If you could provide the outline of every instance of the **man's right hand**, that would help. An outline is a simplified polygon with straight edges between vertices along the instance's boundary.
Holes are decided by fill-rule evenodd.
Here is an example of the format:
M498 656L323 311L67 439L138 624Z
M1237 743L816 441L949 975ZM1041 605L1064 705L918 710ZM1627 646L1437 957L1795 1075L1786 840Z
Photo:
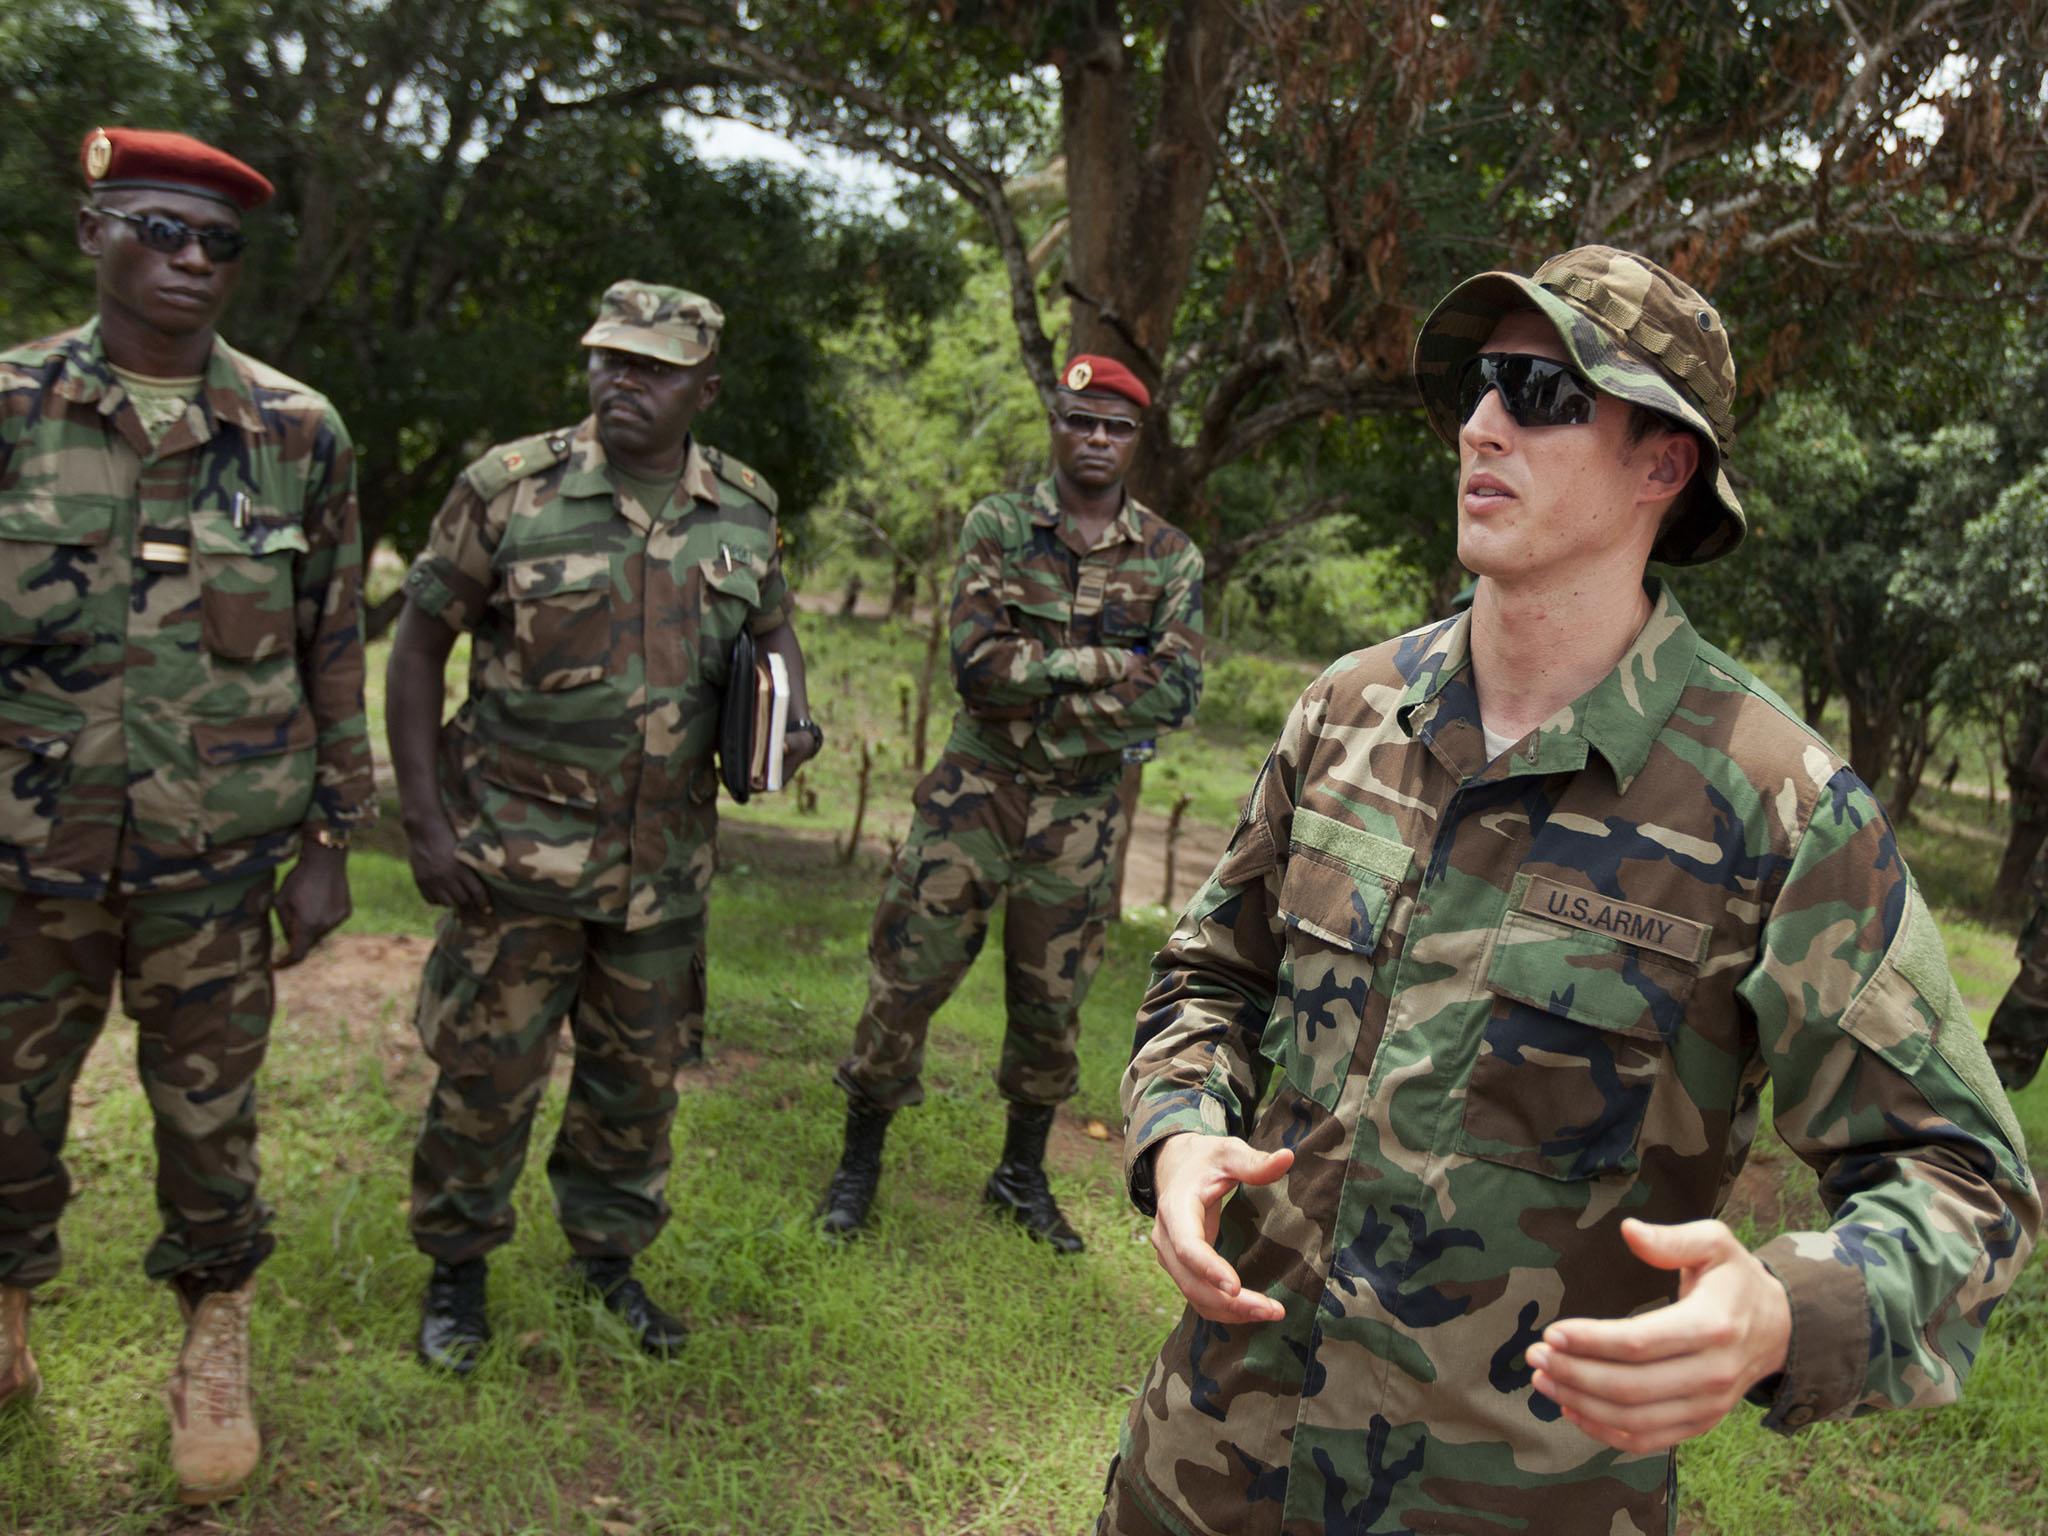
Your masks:
M1283 1176L1294 1161L1291 1149L1262 1154L1240 1138L1182 1132L1161 1142L1153 1153L1156 1212L1151 1238L1158 1260L1198 1315L1214 1323L1272 1322L1285 1316L1281 1303L1262 1294L1245 1292L1235 1271L1214 1248L1221 1205L1239 1184L1268 1185Z
M464 913L490 913L491 907L488 889L474 870L457 858L455 838L445 817L437 817L421 826L406 825L408 852L412 873L421 896L431 904L450 907Z

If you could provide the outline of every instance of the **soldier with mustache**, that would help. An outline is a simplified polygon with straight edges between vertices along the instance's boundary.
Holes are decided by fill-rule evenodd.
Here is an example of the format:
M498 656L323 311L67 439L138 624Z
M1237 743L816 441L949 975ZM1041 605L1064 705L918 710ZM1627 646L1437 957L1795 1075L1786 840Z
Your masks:
M590 415L578 425L496 446L458 477L410 574L389 668L389 735L416 881L425 898L448 909L423 974L416 1025L439 1074L414 1152L413 1240L433 1260L418 1343L422 1360L462 1375L474 1370L487 1343L486 1255L513 1235L511 1198L562 1024L569 1023L576 1063L548 1172L577 1280L626 1323L646 1353L667 1358L683 1345L685 1325L650 1299L632 1266L665 1223L671 1125L714 856L718 703L732 646L743 627L789 662L793 703L784 761L793 770L823 743L809 716L770 487L755 471L697 439L691 427L718 396L721 309L708 299L675 287L623 280L609 287L586 335ZM473 637L467 698L444 727L442 669L459 634Z

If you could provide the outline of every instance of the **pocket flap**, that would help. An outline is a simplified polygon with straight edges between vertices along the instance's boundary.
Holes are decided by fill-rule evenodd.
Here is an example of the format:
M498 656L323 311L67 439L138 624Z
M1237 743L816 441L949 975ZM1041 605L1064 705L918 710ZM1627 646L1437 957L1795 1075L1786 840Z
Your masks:
M23 497L14 495L0 500L0 539L18 541L82 546L104 544L109 538L117 504L109 497L47 494Z
M194 553L259 557L287 553L305 553L309 547L304 529L298 522L281 518L263 509L250 509L240 527L230 512L217 509L195 509L189 514Z
M745 551L732 548L730 562L722 555L701 561L700 570L706 583L720 592L740 599L752 608L760 605L760 585L767 563Z
M1413 857L1403 843L1349 825L1309 809L1297 809L1291 817L1291 840L1295 845L1316 848L1361 872L1398 883L1407 878Z
M587 591L610 585L610 559L604 554L585 551L514 560L505 566L505 591L513 601L548 598L560 594Z
M192 739L200 760L207 765L220 766L314 748L318 732L309 710L303 707L284 712L227 722L196 722L192 727Z
M1316 938L1362 956L1370 954L1377 945L1393 895L1393 881L1310 852L1297 843L1288 860L1278 900L1279 915L1286 924Z
M1497 930L1488 962L1486 984L1493 993L1594 1028L1650 1040L1663 1040L1675 1035L1698 977L1697 963L1683 961L1607 936L1520 911L1510 911Z
M581 809L594 809L598 803L597 789L591 771L579 765L557 762L500 745L485 748L476 772L481 780L527 797Z

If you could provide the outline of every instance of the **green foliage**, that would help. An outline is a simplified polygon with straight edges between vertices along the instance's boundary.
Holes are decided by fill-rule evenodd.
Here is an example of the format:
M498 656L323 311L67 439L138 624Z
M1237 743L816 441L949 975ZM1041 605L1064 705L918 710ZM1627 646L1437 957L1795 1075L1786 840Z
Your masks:
M1239 652L1206 667L1201 717L1205 725L1212 722L1230 725L1269 739L1277 738L1288 714L1308 681L1301 668L1272 660L1251 652Z
M12 210L1 237L0 318L26 333L78 321L92 308L90 268L68 245L80 136L95 122L180 127L239 152L278 183L278 200L249 219L255 237L225 332L240 345L322 389L338 402L361 447L366 530L413 549L457 470L491 442L579 419L586 411L577 341L607 283L624 276L677 282L710 294L726 309L725 393L704 434L763 470L796 520L849 460L854 424L826 337L874 313L904 348L958 278L950 243L922 216L893 219L834 205L820 183L763 165L705 166L663 110L694 78L686 63L650 62L631 34L600 31L585 13L552 0L394 6L327 0L278 7L155 0L26 0L0 19L0 92L13 130L0 145L0 193Z
M981 496L1027 484L1048 471L1045 413L1027 377L1017 368L1004 330L1002 273L984 256L977 258L956 302L938 317L914 350L875 320L856 326L839 345L839 363L852 385L849 396L859 446L857 462L834 488L828 504L846 520L839 529L819 531L855 555L883 558L896 584L917 582L924 600L943 599L964 512Z

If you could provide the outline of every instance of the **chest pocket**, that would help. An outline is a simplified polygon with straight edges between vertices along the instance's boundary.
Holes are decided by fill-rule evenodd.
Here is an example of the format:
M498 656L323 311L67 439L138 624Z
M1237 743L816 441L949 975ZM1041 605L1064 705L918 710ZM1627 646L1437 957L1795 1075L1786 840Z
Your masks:
M1702 926L1650 912L1647 921L1655 928L1699 939L1688 958L1518 909L1530 877L1521 876L1490 949L1485 985L1495 998L1468 1085L1458 1147L1465 1154L1565 1181L1633 1173L1639 1166L1638 1145L1657 1079L1663 1073L1695 984L1707 932ZM1597 920L1619 906L1587 892L1581 906Z
M0 593L0 645L83 645L93 640L87 601L106 580L101 550L108 542L117 506L111 497L76 495L40 495L0 499Z
M1370 1002L1376 955L1382 947L1400 883L1408 871L1411 856L1403 845L1305 809L1294 811L1288 859L1277 906L1286 931L1278 1004L1261 1040L1260 1052L1277 1065L1297 1092L1332 1111L1358 1052Z
M201 628L204 645L215 657L238 661L258 661L292 653L295 648L295 558L307 552L308 544L302 526L259 510L248 515L241 527L227 511L196 509L190 515L192 561L201 589Z
M696 567L703 599L701 606L702 643L700 653L705 674L718 686L726 684L731 645L760 606L769 564L763 555L729 544L715 556L698 561Z
M515 558L505 565L503 589L510 607L515 647L526 686L541 692L564 691L597 682L605 676L611 660L615 595L609 556L584 550Z

